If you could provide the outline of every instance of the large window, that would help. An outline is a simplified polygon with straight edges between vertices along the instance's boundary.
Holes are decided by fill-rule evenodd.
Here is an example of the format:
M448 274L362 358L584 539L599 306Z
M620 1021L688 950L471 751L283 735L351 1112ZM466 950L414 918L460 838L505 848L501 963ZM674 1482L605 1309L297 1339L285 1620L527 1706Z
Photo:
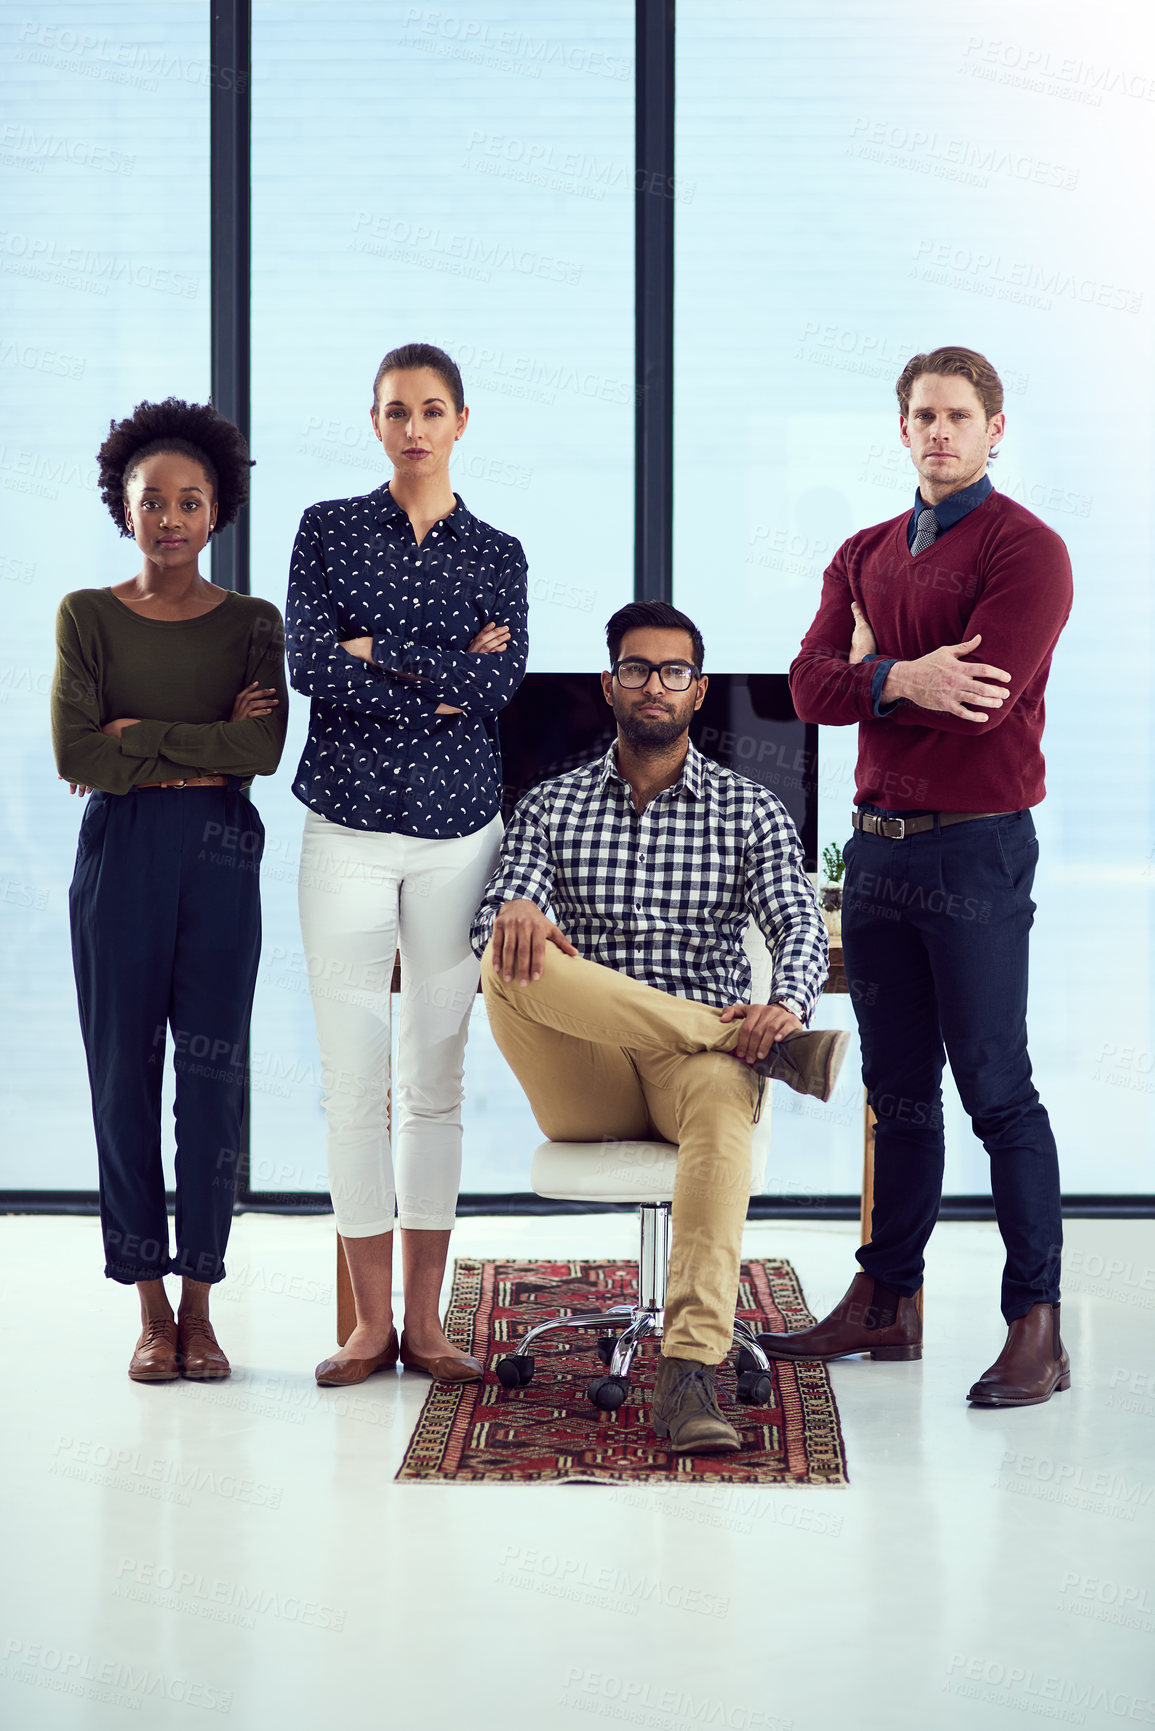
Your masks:
M1129 6L1051 7L1044 23L990 4L914 14L907 4L766 5L763 0L679 0L677 177L694 195L677 210L675 601L703 617L715 665L784 670L816 609L824 565L849 532L910 508L917 478L898 440L894 380L911 354L953 341L985 351L1006 382L1007 435L991 479L1065 537L1076 573L1076 606L1056 656L1047 702L1048 797L1036 814L1041 846L1029 1024L1037 1082L1057 1129L1067 1192L1128 1192L1152 1188L1149 912L1153 879L1149 753L1152 677L1150 419L1131 405L1152 374L1151 225L1135 220L1129 164L1151 159L1155 27ZM860 1153L849 1133L821 1119L799 1119L797 1149L816 1192L853 1190ZM855 729L823 729L820 749L822 842L848 835ZM952 1093L948 1121L947 1192L985 1192L988 1161ZM839 1104L848 1108L858 1064L848 1059Z
M677 9L674 599L701 624L715 671L782 673L816 608L823 567L846 534L907 509L916 477L897 440L893 379L914 351L957 340L987 351L1007 382L1008 436L991 478L1065 536L1078 597L1050 679L1030 1024L1039 1087L1056 1123L1068 1192L1151 1192L1154 1061L1148 950L1155 853L1151 819L1151 437L1140 402L1152 369L1152 239L1135 167L1152 158L1155 19L1123 0L1034 11L975 0L964 15L852 0L680 0ZM635 7L631 0L392 6L373 0L252 0L252 589L283 607L291 537L307 503L372 489L387 477L367 416L373 375L386 349L414 337L441 343L460 361L473 417L456 459L454 482L474 512L524 541L530 568L532 669L600 667L604 619L633 589ZM93 1189L96 1165L68 949L67 892L80 809L55 778L46 722L55 608L63 592L131 575L136 549L118 537L96 492L94 454L110 422L145 397L210 394L209 195L210 89L237 69L210 66L208 0L61 0L51 8L0 0L5 188L0 250L7 316L0 345L3 386L0 710L6 724L7 799L0 834L0 1030L6 1085L0 1189ZM295 905L302 809L290 793L308 706L294 698L283 768L253 791L266 822L265 948L253 1027L252 1182L257 1193L325 1192L320 1073ZM468 1058L464 1188L523 1190L536 1128L477 1008ZM852 1058L832 1108L817 1110L780 1091L769 1184L787 1194L853 1194L861 1155L861 1095ZM853 784L854 731L827 729L820 740L821 843L845 840ZM948 1193L985 1192L986 1158L950 1096ZM822 1019L854 1026L846 998L826 1000Z
M5 741L4 821L0 828L0 1025L5 1097L0 1189L93 1189L95 1154L69 951L67 893L82 806L57 779L47 730L56 607L64 592L120 581L138 569L134 543L120 539L97 491L95 455L112 418L126 416L140 399L182 395L203 401L209 390L209 70L207 8L174 0L65 0L51 7L6 5L2 14L4 215L0 225L0 263L5 309L0 358L4 402L0 462L4 507L0 586L4 631L0 662L0 701Z
M303 507L315 500L369 491L390 473L368 421L373 379L386 350L406 340L435 341L459 361L472 417L452 470L455 487L477 515L523 540L529 562L531 667L560 670L601 665L603 622L633 591L633 4L619 0L557 12L526 0L502 7L500 21L473 5L456 14L356 0L330 0L319 36L314 8L255 0L253 59L253 424L252 589L284 605L290 543ZM303 808L289 792L307 717L307 703L297 698L284 766L274 785L256 789L271 841L263 878L266 941L253 1028L252 1185L265 1192L324 1190L324 1134L318 1058L297 916L296 879ZM465 1189L523 1190L534 1128L518 1086L493 1046L479 1002L467 1057Z

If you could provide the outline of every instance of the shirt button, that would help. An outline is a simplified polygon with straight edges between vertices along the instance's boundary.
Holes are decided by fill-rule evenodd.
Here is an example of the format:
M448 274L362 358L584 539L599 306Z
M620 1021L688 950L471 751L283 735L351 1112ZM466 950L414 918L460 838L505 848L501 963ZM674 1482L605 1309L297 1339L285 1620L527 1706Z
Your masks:
M422 564L422 560L419 558L414 561L415 568L420 568Z

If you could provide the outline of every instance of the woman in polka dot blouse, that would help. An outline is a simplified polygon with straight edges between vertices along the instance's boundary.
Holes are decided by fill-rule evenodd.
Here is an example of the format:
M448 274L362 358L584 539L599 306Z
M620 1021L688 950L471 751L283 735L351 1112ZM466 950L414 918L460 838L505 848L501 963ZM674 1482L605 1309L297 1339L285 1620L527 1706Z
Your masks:
M414 343L391 351L377 369L372 426L393 468L391 481L365 496L315 504L304 512L294 548L287 611L290 683L311 698L310 730L293 789L307 808L300 875L302 933L321 1051L331 1193L356 1305L356 1327L344 1346L316 1368L322 1386L349 1385L398 1362L448 1381L478 1380L482 1367L447 1341L439 1319L440 1293L459 1186L463 1053L480 970L468 941L470 922L499 855L501 771L496 719L523 679L528 648L526 565L520 542L475 518L449 484L449 459L468 422L459 370L440 348ZM397 948L403 963L397 1082L394 1092L395 1166L390 1146L390 985ZM406 1313L399 1342L391 1312L394 1219L401 1228Z

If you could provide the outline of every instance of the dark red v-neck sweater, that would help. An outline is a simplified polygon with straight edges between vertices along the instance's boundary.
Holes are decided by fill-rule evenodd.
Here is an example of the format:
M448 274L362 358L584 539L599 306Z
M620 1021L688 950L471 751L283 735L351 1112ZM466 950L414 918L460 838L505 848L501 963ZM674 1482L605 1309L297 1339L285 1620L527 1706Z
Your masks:
M1036 805L1044 798L1044 692L1054 647L1071 609L1072 583L1069 556L1061 538L1028 510L994 491L979 506L916 558L907 549L907 514L858 533L842 544L825 574L820 609L790 670L790 687L799 717L829 725L859 724L857 800L896 810L1008 811ZM847 665L853 625L851 597L861 605L875 635L879 656L907 661L981 633L982 641L968 661L996 666L1010 673L1009 700L983 723L902 703L886 717L873 716L871 698L872 662Z

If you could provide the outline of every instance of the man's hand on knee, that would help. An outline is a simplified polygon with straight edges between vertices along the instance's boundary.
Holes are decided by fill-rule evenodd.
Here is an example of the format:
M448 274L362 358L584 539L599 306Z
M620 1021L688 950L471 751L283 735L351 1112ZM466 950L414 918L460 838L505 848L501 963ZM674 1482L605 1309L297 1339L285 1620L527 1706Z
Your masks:
M541 978L546 945L552 943L567 955L575 956L579 953L560 930L532 900L519 899L506 902L495 919L492 940L493 969L509 983L514 979L523 987Z
M765 1058L775 1043L793 1033L804 1031L804 1025L794 1013L779 1004L761 1005L732 1004L723 1011L721 1019L724 1023L741 1019L742 1023L732 1055L746 1063L752 1063Z

